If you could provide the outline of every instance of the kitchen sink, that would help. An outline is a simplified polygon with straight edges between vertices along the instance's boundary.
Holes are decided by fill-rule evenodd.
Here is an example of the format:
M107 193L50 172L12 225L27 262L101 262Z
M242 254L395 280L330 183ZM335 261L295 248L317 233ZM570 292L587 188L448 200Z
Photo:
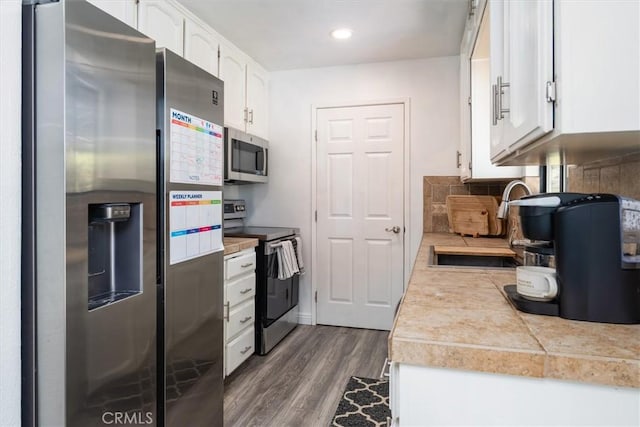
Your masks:
M516 258L508 256L459 254L448 254L442 253L436 254L432 245L430 249L429 258L429 266L439 266L479 268L496 268L500 269L507 268L514 268L522 264Z

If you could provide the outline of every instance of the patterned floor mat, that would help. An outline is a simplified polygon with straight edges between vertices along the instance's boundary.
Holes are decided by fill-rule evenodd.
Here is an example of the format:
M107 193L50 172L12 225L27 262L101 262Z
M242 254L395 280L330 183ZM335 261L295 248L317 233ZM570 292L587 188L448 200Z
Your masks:
M387 417L391 417L389 405L389 385L388 380L382 380L358 377L351 377L347 385L342 398L339 403L332 422L331 426L352 427L387 426Z

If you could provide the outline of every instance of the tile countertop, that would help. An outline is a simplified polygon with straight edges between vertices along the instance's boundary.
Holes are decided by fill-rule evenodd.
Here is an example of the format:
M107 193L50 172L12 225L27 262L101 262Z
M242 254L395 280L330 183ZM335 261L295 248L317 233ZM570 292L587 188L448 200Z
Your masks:
M463 238L454 234L438 233L426 233L423 238L415 263L408 288L403 298L389 338L389 359L395 362L434 367L439 367L592 383L606 385L640 388L640 325L617 325L566 320L561 318L522 313L511 306L502 289L505 284L515 284L515 270L506 270L428 266L429 245L506 247L505 239Z
M224 251L224 256L229 255L240 251L258 246L258 239L254 238L245 238L227 237L223 237Z

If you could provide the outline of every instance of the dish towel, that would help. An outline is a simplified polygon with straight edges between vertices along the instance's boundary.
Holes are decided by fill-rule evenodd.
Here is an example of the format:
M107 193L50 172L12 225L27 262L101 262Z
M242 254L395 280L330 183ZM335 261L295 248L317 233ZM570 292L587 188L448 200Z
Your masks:
M302 247L301 238L299 237L295 237L295 253L299 270L300 274L301 275L305 274L304 266L303 262L302 253L301 254Z
M278 259L278 279L283 280L291 277L295 274L299 272L298 264L291 240L281 241L279 246L276 247L276 252Z

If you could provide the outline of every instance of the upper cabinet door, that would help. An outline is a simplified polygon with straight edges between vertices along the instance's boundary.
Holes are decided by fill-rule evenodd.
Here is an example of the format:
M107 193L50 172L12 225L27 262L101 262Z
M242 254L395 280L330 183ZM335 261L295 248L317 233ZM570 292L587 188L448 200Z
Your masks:
M184 25L184 17L180 10L173 6L172 3L166 0L139 0L138 19L138 30L150 37L156 40L156 47L164 47L183 57Z
M503 3L504 47L502 80L504 84L501 104L506 111L501 119L504 123L503 136L506 145L512 150L540 137L553 129L553 100L547 100L548 85L552 85L553 79L553 0L542 0L540 1L507 1Z
M92 4L134 28L136 28L137 15L136 0L87 0Z
M188 18L185 21L185 28L184 32L185 36L184 51L184 55L186 59L197 65L215 76L219 76L218 54L219 38L202 26Z
M504 0L490 0L485 13L489 13L489 35L490 81L490 97L491 101L490 118L491 122L490 135L490 154L492 159L503 157L508 153L508 143L503 137L504 130L503 121L498 118L500 113L499 96L503 96L504 90L498 87L498 79L504 75L504 54L505 48L504 19Z
M471 107L470 102L471 92L470 45L470 36L465 38L461 47L460 58L460 144L456 160L457 165L462 180L471 179L471 172L470 168L471 162Z
M247 66L247 98L248 118L247 131L252 134L268 139L268 75L266 71L255 62L249 62Z
M246 79L245 68L247 60L244 54L229 44L224 43L220 45L220 79L224 81L224 107L225 125L244 131L246 130L246 123L248 119L248 110L245 108L246 104Z

